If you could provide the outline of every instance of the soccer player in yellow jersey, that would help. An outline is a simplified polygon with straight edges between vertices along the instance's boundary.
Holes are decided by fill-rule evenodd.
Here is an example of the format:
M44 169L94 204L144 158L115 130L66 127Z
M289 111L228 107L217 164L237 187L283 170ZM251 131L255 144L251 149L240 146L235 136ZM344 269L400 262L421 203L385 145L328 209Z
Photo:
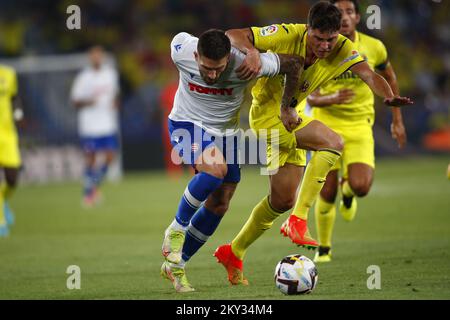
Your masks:
M323 188L316 202L315 209L315 215L320 245L315 257L315 262L327 262L331 260L331 240L335 217L335 201L338 189L338 173L342 166L343 173L342 186L342 199L339 209L345 220L350 221L354 218L357 207L355 196L362 197L368 194L373 180L374 166L374 143L372 129L374 121L374 96L370 88L355 74L349 70L338 77L326 83L308 97L308 102L313 109L313 118L322 122L339 134L344 139L344 147L341 159L336 163L328 174ZM399 93L396 76L392 67L388 60L386 48L381 41L356 31L356 27L360 20L358 0L333 0L331 1L340 11L342 16L340 33L353 41L360 55L365 59L368 64L386 79L395 95ZM400 109L392 108L393 121L391 127L392 135L397 141L400 148L406 143L406 134Z
M18 137L14 121L13 110L13 100L15 102L18 90L16 72L11 68L0 64L0 170L2 167L4 171L5 181L0 181L0 237L6 237L9 233L8 226L13 223L13 216L7 202L11 196L16 186L19 169L21 162L18 145Z
M384 98L385 104L399 106L413 103L410 99L396 96L385 79L373 71L350 40L339 34L341 23L341 13L336 7L328 2L318 2L310 10L308 17L308 24L277 24L262 28L255 27L228 31L232 44L247 55L241 67L241 78L252 78L260 69L259 50L299 55L302 61L302 71L299 77L298 89L289 107L279 107L282 94L283 77L265 78L259 79L252 91L253 100L250 112L250 125L256 133L261 129L278 132L278 148L274 148L269 138L267 152L268 168L274 172L270 176L270 194L256 205L246 223L231 243L218 247L214 255L224 265L228 273L228 279L233 284L246 284L247 280L243 276L243 259L247 249L266 230L270 228L277 217L294 206L293 212L283 224L281 230L283 234L299 245L315 248L319 245L309 234L307 226L307 217L309 209L319 193L329 171L340 157L343 149L343 143L341 137L322 123L303 114L299 103L319 87L349 70L356 74L378 95ZM305 149L315 151L305 171ZM296 192L304 170L304 176L297 198ZM299 117L301 123L296 122Z

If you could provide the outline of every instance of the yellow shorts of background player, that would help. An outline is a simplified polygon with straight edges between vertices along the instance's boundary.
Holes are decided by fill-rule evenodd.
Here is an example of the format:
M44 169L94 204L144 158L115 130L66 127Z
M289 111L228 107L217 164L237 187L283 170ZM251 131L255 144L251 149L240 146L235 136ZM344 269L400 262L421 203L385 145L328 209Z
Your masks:
M21 164L21 159L19 150L18 141L17 137L7 135L3 135L3 131L0 134L4 136L0 138L0 167L13 168L19 168Z
M291 132L286 130L280 119L276 119L279 121L268 121L268 119L258 119L256 122L250 115L250 125L252 129L259 138L262 138L261 134L266 128L267 132L267 146L266 150L267 160L267 171L272 172L278 170L278 168L282 167L287 163L299 166L306 166L306 151L302 149L297 148L297 141L295 136L295 132L307 126L314 119L302 113L298 115L302 118L301 124Z
M366 164L375 169L374 141L372 128L371 124L360 123L350 126L333 126L332 129L342 137L344 141L344 147L341 158L336 163L331 170L336 170L343 169L342 177L348 178L348 174L347 169L349 164L356 163L361 163Z

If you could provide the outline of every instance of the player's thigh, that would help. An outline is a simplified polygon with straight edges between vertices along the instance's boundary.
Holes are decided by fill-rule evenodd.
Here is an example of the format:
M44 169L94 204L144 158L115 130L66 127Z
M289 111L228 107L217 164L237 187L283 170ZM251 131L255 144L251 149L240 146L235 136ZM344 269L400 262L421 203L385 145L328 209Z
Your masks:
M338 189L338 185L339 171L337 170L331 170L328 174L326 178L326 181L320 193L321 197L326 201L330 203L334 203L335 200L337 195Z
M21 160L17 137L11 134L11 137L10 135L0 131L1 136L0 137L0 167L19 168L21 164Z
M317 120L311 120L311 118L307 116L304 116L304 120L309 122L306 125L295 130L295 135L297 144L297 148L316 151L321 149L325 149L330 148L330 149L339 150L339 151L343 149L343 142L341 137L337 133L321 122Z
M350 129L342 130L342 135L345 141L344 153L342 158L344 170L344 178L348 179L351 189L359 196L363 196L368 193L372 184L375 165L374 146L374 142L372 128L370 125L360 125Z
M288 163L278 169L277 173L269 176L270 182L270 203L272 207L278 211L284 212L290 209L294 206L296 199L296 193L304 171L304 167Z
M222 216L226 213L229 207L230 202L235 192L238 183L229 182L225 182L220 186L213 192L209 195L205 203L205 207L216 214Z

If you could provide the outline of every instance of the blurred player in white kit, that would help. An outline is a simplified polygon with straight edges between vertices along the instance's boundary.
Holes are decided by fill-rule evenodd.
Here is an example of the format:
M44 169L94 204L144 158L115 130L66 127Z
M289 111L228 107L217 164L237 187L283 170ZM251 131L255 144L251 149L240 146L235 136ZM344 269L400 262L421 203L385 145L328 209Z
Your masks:
M108 170L110 165L116 157L119 146L118 137L119 126L118 125L118 106L119 84L117 71L111 66L105 64L105 54L104 49L100 46L94 46L89 51L89 55L90 65L81 71L76 77L71 92L71 101L78 111L78 130L84 154L85 162L84 182L83 191L83 205L90 208L100 200L99 187ZM97 163L100 154L103 154L103 163Z

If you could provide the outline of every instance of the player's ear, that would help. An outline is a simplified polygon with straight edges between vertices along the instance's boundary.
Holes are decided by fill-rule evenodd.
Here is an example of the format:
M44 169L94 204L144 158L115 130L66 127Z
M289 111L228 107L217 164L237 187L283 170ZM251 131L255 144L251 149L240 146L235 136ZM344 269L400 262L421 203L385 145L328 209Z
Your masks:
M194 52L194 56L196 61L198 62L198 58L199 56L197 52L195 50Z
M356 15L356 24L359 24L361 17L361 16L358 12Z

